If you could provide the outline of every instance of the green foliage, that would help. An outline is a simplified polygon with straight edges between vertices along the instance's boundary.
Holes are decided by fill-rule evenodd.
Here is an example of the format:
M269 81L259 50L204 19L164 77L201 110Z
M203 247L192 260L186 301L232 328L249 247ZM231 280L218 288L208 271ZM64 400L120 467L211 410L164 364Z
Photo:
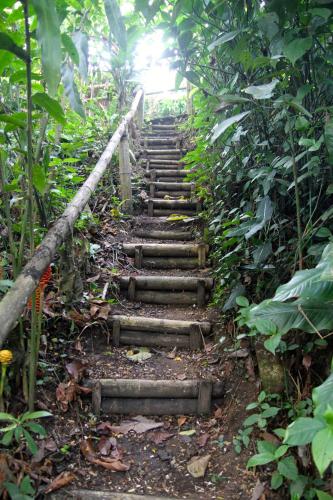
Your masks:
M37 36L41 49L41 53L43 73L47 83L49 92L51 96L55 96L60 79L60 69L62 57L61 54L61 46L60 25L56 8L56 4L54 0L49 0L46 2L42 0L32 0L32 4L37 15L38 21L37 32Z
M14 440L18 443L21 441L25 441L28 448L33 455L37 453L38 449L37 445L31 433L46 437L46 432L43 426L36 422L37 419L52 416L51 413L44 411L36 411L34 412L27 412L16 418L11 414L0 412L0 421L9 422L7 426L0 429L3 434L1 442L4 446L10 446Z
M32 485L32 482L29 476L24 476L22 480L19 485L6 481L3 484L10 496L11 500L34 500L36 491Z
M270 337L264 343L266 348L274 354L280 343L282 336L290 331L296 329L311 333L316 333L333 328L333 314L331 305L333 298L333 290L331 270L332 266L333 244L328 244L324 250L321 259L315 268L297 272L287 284L279 286L273 298L264 301L257 305L249 306L246 302L240 312L238 319L240 326L246 325L253 330ZM291 302L287 300L297 298Z

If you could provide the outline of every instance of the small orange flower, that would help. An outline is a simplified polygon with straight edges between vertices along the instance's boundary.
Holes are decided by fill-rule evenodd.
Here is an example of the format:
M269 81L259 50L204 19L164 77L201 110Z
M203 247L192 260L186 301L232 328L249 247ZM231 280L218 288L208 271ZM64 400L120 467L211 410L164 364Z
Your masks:
M41 278L40 279L38 287L36 289L35 309L37 313L41 313L41 300L43 296L45 287L46 287L52 276L51 266L49 265L44 272ZM32 310L32 298L30 297L27 304L28 309Z
M43 290L39 285L35 292L36 296L35 301L35 309L37 313L39 313L41 309L41 296L43 292ZM32 310L32 297L30 297L27 304L28 309Z
M41 288L45 288L50 280L52 276L51 266L49 265L44 272L40 280L40 286Z

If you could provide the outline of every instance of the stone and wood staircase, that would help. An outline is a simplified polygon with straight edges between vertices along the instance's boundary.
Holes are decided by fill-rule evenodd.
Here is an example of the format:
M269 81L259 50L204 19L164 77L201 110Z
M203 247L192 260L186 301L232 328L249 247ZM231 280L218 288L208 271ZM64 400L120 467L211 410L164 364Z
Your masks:
M194 185L185 179L190 170L184 168L182 158L186 152L174 121L155 120L149 125L142 140L143 156L148 197L145 204L145 214L137 217L129 240L122 244L122 252L133 259L133 272L120 276L117 280L121 297L130 303L138 304L140 315L116 314L112 317L112 344L116 348L122 345L154 348L199 350L204 348L206 337L212 334L212 323L200 319L210 298L213 287L213 280L209 275L209 247L197 237L198 231L194 217L200 209L200 204L194 197ZM204 378L181 380L165 379L162 372L158 379L136 378L101 379L90 381L93 388L93 409L96 415L128 414L143 415L206 415L211 413L215 401L220 400L223 395L223 385L221 381ZM170 222L167 217L173 214L189 216L184 220ZM193 311L197 311L199 319L193 319ZM186 311L192 312L189 319Z

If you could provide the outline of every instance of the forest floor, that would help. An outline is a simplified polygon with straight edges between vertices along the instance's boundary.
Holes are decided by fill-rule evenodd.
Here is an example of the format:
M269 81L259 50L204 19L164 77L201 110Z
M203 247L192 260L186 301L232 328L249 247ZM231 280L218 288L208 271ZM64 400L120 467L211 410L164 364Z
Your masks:
M48 426L48 438L39 442L39 452L34 459L34 471L47 482L51 479L71 478L69 489L58 490L62 498L71 498L71 488L168 496L193 499L261 499L274 497L265 495L265 487L254 472L246 469L246 462L254 450L251 446L240 454L235 453L233 441L246 417L245 406L256 399L258 391L251 357L239 358L234 348L233 323L219 325L213 337L206 339L204 351L192 352L183 349L151 348L152 358L136 364L125 357L129 347L115 348L110 344L109 314L130 314L188 320L219 320L213 307L154 306L132 303L121 297L115 305L97 297L110 279L110 271L125 274L133 270L133 259L119 254L115 251L120 241L128 240L130 236L129 222L104 222L102 233L94 233L90 242L102 245L85 279L85 299L64 316L62 303L54 292L50 292L45 304L45 311L49 318L48 338L40 378L37 407L51 411L54 417ZM210 377L216 380L223 379L225 395L209 417L188 416L170 417L150 417L159 426L141 433L130 431L122 425L132 417L110 416L94 417L91 406L91 396L67 392L64 398L58 384L71 384L74 363L74 377L84 385L84 379L114 378L185 379ZM92 463L82 452L82 446L88 438L93 443L98 457L109 456L118 458L130 468L125 472L114 472ZM204 478L194 479L186 468L192 457L209 457L208 467ZM222 350L215 339L222 335L226 337ZM114 431L109 429L110 425L120 427ZM178 271L162 271L174 275ZM202 270L198 274L207 274L208 270Z

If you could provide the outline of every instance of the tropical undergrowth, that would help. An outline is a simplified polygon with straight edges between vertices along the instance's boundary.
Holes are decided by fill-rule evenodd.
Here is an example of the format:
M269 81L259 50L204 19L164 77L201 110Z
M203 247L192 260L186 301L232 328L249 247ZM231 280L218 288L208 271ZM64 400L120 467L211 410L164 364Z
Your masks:
M209 2L179 0L160 4L153 21L156 27L167 31L168 47L165 53L178 73L176 84L180 85L184 77L193 85L192 96L195 112L189 118L188 129L193 138L194 148L187 154L186 161L195 171L190 177L197 185L197 194L204 202L203 218L207 226L206 237L213 249L216 283L214 302L226 319L234 317L240 306L235 341L238 346L243 336L250 336L253 348L262 343L275 360L283 365L285 393L276 410L270 410L270 404L254 417L251 425L245 425L236 441L247 443L255 422L266 422L270 433L276 429L274 442L259 441L257 455L250 460L248 467L274 463L271 487L282 492L289 488L290 498L331 498L327 481L333 456L330 400L319 397L330 384L332 309L332 243L333 215L330 197L332 192L333 120L332 60L331 55L332 3L327 0L274 0L263 2L252 0ZM311 442L312 455L307 454Z

